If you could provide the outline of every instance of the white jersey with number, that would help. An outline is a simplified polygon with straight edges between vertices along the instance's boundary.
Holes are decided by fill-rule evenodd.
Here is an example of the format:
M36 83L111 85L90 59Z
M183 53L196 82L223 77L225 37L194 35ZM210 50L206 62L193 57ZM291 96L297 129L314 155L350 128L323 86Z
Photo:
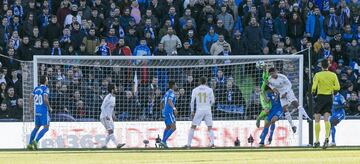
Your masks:
M196 99L196 111L193 119L192 124L193 125L199 126L204 119L206 125L208 126L212 126L213 124L212 120L211 105L215 103L215 99L213 91L211 88L205 85L201 85L192 90L191 105L191 111L194 111L194 104Z
M100 118L104 118L109 117L107 118L112 118L113 113L116 101L114 96L111 95L113 94L108 94L104 99L102 104L101 107L101 111Z
M285 75L277 73L278 77L275 79L270 76L268 81L269 83L269 87L272 89L277 89L280 95L281 96L285 94L286 94L286 96L281 98L281 104L282 106L286 106L293 102L293 101L297 101L297 99L292 89L292 85L290 81Z
M194 104L196 99L196 110L198 111L203 110L207 110L211 111L211 105L215 103L215 99L214 94L212 88L209 87L205 85L201 85L192 90L191 105L191 111L194 111Z

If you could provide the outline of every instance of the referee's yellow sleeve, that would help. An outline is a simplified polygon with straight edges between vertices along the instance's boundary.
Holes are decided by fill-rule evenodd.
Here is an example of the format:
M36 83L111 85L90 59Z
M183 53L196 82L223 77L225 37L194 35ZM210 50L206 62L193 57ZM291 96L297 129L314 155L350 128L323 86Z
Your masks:
M313 81L312 89L312 93L314 93L315 94L317 89L318 81L317 74L315 74Z
M332 90L336 91L339 91L340 89L340 85L337 77L335 73L334 75L335 79L334 77L335 81L334 84L335 82L334 89Z

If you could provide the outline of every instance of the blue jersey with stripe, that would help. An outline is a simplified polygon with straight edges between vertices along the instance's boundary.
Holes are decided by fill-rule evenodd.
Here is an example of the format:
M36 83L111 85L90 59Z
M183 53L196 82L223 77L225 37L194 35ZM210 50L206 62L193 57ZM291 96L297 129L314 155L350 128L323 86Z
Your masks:
M43 85L40 85L33 90L32 94L34 99L35 111L36 115L46 115L48 112L48 108L46 104L44 102L45 95L47 95L49 94L49 90L47 86Z
M345 106L346 101L344 97L345 96L343 96L339 93L337 93L334 97L332 108L331 111L333 116L334 115L341 114L345 114L344 106ZM335 109L339 106L343 106L341 108Z
M169 89L165 94L163 98L163 101L165 105L164 106L163 112L164 111L166 113L171 113L173 112L173 108L169 105L168 100L171 100L174 106L175 106L176 102L176 99L174 91L171 89Z

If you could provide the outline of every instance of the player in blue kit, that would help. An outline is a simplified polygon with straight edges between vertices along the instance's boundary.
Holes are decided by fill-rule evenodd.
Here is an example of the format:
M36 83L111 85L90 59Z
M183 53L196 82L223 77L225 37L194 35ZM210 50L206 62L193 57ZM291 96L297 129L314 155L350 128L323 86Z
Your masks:
M280 117L283 113L283 109L280 101L280 97L267 86L266 89L266 93L262 93L267 95L265 101L270 102L271 102L271 108L267 117L266 123L264 127L263 131L260 137L261 139L259 146L262 147L264 146L264 142L269 130L270 125L275 124L276 121L278 121ZM271 128L272 133L273 133L275 128L275 125ZM271 138L272 138L272 134L271 133ZM270 142L271 142L270 138L269 141Z
M335 137L336 131L335 126L339 123L345 118L345 109L344 109L346 105L346 101L344 97L339 93L337 93L334 97L334 99L331 111L332 114L329 121L330 121L331 125L331 131L332 141L330 145L332 146L336 146Z
M49 121L50 123L49 111L51 111L51 107L50 107L48 95L49 95L49 90L47 86L48 82L48 78L45 76L41 76L40 79L40 86L37 86L33 91L29 99L29 106L31 114L33 111L34 105L35 107L35 127L32 132L30 138L29 143L27 147L28 149L33 150L31 149L37 150L38 146L37 144L39 141L45 134L49 129ZM43 129L37 134L38 131L41 126L43 126Z
M176 88L176 83L173 81L169 81L168 86L169 84L169 89L165 94L162 99L162 100L161 104L163 108L162 111L162 116L163 116L166 127L163 134L163 138L160 144L161 147L168 148L166 141L172 134L176 129L176 126L175 121L176 123L175 115L177 115L177 109L175 108L176 100L175 94L174 91Z

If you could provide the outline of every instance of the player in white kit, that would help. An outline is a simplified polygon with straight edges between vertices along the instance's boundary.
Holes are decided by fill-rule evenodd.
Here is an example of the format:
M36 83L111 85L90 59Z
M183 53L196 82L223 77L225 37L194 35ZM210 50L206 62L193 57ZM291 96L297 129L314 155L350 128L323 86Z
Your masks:
M192 90L191 103L190 105L191 109L191 115L193 119L191 128L190 129L188 137L188 142L186 146L184 147L189 148L191 147L191 142L193 138L196 127L200 125L204 119L205 123L208 127L208 131L210 139L210 147L214 149L214 134L212 128L213 123L212 119L211 106L215 103L215 99L214 94L212 89L206 85L207 81L207 77L201 77L200 80L200 86L199 86ZM196 111L194 114L194 105L196 99Z
M276 93L280 95L280 99L283 110L285 114L285 117L289 122L291 126L294 133L296 132L296 126L293 124L290 112L285 108L289 105L291 105L298 109L305 118L310 119L308 115L302 106L299 105L298 100L295 95L292 89L292 85L288 78L284 75L277 72L278 71L274 68L270 68L269 71L270 76L267 82L268 82L268 86Z
M105 96L105 97L101 106L101 110L100 119L101 122L105 128L107 130L108 134L106 138L105 143L102 147L103 148L107 148L107 145L110 140L119 148L123 147L126 144L117 144L117 142L114 135L114 124L113 119L115 118L114 109L116 101L115 95L116 95L118 91L116 86L112 84L109 84L108 86L108 90L109 94Z

